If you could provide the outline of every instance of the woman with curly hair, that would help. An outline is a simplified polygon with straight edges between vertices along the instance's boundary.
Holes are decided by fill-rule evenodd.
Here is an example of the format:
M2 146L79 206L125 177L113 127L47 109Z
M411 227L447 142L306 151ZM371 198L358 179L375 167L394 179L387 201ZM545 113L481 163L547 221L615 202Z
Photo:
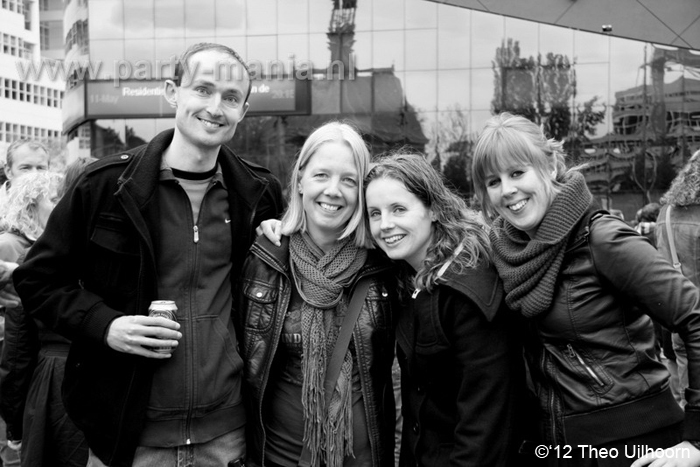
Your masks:
M434 170L422 155L399 152L381 159L374 165L366 179L366 211L372 236L376 244L392 259L404 267L405 279L404 305L397 324L397 352L400 365L404 422L400 461L401 466L512 466L516 444L515 397L525 389L516 383L521 379L519 347L511 332L512 325L504 305L502 285L490 260L488 232L478 213L468 209L465 202L446 187L439 173Z
M0 412L7 425L7 437L14 447L21 447L21 465L34 467L45 465L68 467L84 466L87 461L87 447L83 435L66 415L61 398L61 385L70 342L51 331L41 323L32 319L20 305L6 310L6 322L4 347L0 364ZM58 199L58 190L63 176L50 172L33 172L14 179L7 200L5 219L8 230L0 235L0 260L22 263L28 250L45 229L49 217Z
M675 264L696 286L700 287L700 219L700 149L693 154L688 162L673 180L671 186L661 199L662 206L656 222L656 231L657 247L664 257ZM677 387L673 387L674 393L682 406L685 405L685 391L688 387L688 378L687 355L684 343L678 333L672 333L671 337L677 370ZM668 226L672 232L676 251L677 261L673 258L669 241Z

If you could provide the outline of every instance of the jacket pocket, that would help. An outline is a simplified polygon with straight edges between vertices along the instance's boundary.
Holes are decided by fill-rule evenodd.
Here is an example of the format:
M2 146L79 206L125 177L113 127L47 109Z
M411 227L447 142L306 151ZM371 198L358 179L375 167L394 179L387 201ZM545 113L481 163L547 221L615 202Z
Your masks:
M125 219L119 217L101 214L98 218L90 239L90 261L92 273L85 281L95 284L113 294L115 290L120 294L129 296L134 294L137 288L140 263L140 255L138 242L136 236Z
M252 280L244 280L243 288L242 292L245 299L246 305L243 311L245 314L245 327L250 330L257 331L267 331L272 325L273 310L278 298L278 289L269 284Z
M570 342L563 350L571 365L579 375L583 377L589 387L598 394L603 394L610 390L613 385L613 381L607 374L600 364L599 364L582 350L576 350Z

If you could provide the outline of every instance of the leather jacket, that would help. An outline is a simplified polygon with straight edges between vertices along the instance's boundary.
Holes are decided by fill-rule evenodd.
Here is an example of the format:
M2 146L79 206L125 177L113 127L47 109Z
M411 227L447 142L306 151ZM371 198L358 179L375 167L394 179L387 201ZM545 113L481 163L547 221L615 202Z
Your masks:
M276 246L261 236L252 246L242 274L237 311L243 320L242 353L245 363L245 401L248 411L248 458L255 463L264 467L266 437L263 407L265 403L264 397L292 293L289 253L289 237L283 237L281 247ZM391 291L395 290L394 267L376 251L369 250L368 259L351 286L350 291L360 278L369 276L373 278L363 306L354 329L352 337L357 354L373 467L389 467L394 465L394 442L395 410L391 370L394 354L394 317L397 309Z
M584 444L594 445L644 434L683 421L683 413L669 390L669 375L664 364L655 359L652 317L671 329L682 333L690 345L691 389L700 389L700 298L697 288L663 259L645 237L641 236L616 217L605 214L593 214L591 208L574 230L560 272L550 311L532 320L527 352L533 380L544 416L543 435L546 442L571 445ZM686 415L685 439L700 439L700 392L692 391Z

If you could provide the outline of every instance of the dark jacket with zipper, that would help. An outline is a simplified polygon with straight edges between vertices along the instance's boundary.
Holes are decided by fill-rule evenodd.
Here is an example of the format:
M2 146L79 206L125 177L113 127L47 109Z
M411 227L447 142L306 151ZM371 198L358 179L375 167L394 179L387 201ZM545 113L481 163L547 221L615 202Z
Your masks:
M458 271L453 267L448 268L431 292L421 291L407 301L397 325L397 350L401 371L403 425L400 466L405 467L488 466L495 467L508 465L517 450L517 428L516 411L517 399L525 393L522 348L515 336L513 315L505 306L503 288L494 267L482 264L476 268Z
M281 247L276 246L261 236L253 245L244 268L237 310L244 321L243 352L245 364L245 402L248 408L248 458L263 467L266 438L263 416L264 398L275 354L279 343L285 317L292 295L289 250L289 237L283 237ZM394 354L394 335L393 324L397 304L393 301L395 286L395 269L378 251L369 250L368 259L350 287L350 292L360 278L372 277L371 284L353 331L353 340L359 366L363 399L366 415L373 467L390 467L394 465L394 442L395 410L391 370Z
M174 131L170 130L158 135L148 144L119 155L108 157L90 165L69 194L60 201L50 218L44 233L31 250L26 261L14 274L15 285L25 307L31 314L72 341L63 386L63 397L68 414L85 434L91 449L105 464L112 466L130 466L139 440L149 399L153 372L158 361L114 351L105 342L106 333L113 319L126 315L146 315L151 301L157 299L158 282L155 253L157 244L159 216L158 184L162 155L171 142ZM254 230L261 220L277 217L282 209L281 191L277 180L265 169L246 163L222 145L218 159L228 191L232 243L231 258L231 281L237 282L248 246L254 240ZM184 390L176 385L173 390Z
M700 439L700 296L695 286L661 257L649 241L612 215L595 213L591 207L574 231L564 258L550 311L532 320L527 353L543 416L543 434L545 442L560 445L598 445L648 433L683 421L683 413L669 390L669 374L664 364L655 359L653 317L667 327L684 335L689 343L691 378L685 428L685 439Z

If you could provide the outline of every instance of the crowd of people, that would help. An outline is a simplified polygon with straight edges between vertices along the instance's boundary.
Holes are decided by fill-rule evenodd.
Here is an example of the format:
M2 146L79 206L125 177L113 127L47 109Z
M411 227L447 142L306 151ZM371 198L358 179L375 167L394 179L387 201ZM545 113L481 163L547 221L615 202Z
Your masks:
M252 467L537 466L700 466L700 304L696 207L700 204L700 152L692 157L659 204L639 210L636 228L596 204L578 167L568 167L562 143L546 136L541 127L523 117L503 112L487 121L474 148L472 173L478 206L472 207L454 193L421 152L404 148L373 158L360 132L349 123L330 121L313 130L300 150L285 193L271 171L241 159L226 146L247 110L252 81L246 64L235 51L221 44L201 43L187 48L164 87L164 97L175 110L175 125L142 146L98 160L78 160L61 176L50 171L48 151L27 140L9 147L1 197L0 294L5 329L0 370L0 453L3 465L117 467L178 465ZM151 313L153 302L169 300L171 314Z

